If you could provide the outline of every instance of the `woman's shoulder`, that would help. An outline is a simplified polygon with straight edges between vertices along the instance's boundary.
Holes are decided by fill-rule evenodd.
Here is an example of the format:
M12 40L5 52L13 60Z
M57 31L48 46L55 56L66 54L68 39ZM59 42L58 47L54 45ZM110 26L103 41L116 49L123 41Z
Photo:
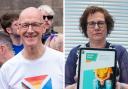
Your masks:
M126 51L126 48L121 45L113 44L112 47L116 49L114 50L121 51Z

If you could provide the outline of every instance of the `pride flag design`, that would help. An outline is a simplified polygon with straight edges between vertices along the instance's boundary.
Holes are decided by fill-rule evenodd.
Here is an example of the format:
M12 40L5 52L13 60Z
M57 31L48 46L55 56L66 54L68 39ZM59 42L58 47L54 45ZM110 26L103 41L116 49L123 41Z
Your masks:
M51 78L47 75L39 75L41 76L28 77L23 79L22 84L23 89L52 89L52 83Z

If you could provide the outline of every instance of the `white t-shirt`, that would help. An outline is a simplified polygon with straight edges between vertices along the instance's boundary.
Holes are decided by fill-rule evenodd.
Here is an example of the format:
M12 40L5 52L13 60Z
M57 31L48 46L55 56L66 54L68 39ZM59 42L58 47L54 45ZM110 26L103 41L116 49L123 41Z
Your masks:
M14 57L5 63L2 67L0 71L0 89L63 89L64 85L64 66L65 62L64 60L63 53L60 53L60 52L47 47L46 46L46 50L44 54L39 59L35 60L29 60L24 58L22 54L22 51Z

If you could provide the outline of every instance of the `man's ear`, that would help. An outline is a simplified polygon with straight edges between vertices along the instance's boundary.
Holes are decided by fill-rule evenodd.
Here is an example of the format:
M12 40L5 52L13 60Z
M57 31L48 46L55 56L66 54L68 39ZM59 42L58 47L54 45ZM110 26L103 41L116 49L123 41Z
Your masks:
M6 27L6 31L10 34L12 33L12 30L9 26L7 29Z
M1 58L3 59L0 60L0 64L3 64L7 59L6 58L8 55L7 51L7 47L3 44L4 45L0 45L0 55L2 55Z
M1 54L4 54L5 52L5 46L4 45L0 45L0 50Z
M2 48L0 44L0 54L2 54Z
M20 30L18 26L17 33L19 36L20 34Z

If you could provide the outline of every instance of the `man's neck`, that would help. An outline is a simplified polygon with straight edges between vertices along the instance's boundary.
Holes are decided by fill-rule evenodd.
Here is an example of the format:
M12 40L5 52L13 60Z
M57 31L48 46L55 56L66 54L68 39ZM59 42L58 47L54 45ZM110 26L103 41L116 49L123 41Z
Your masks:
M20 37L10 36L11 39L13 44L17 46L22 44L21 38Z
M39 47L39 45L35 47L26 47L28 48L24 47L23 54L24 57L31 60L35 60L39 58L44 54L45 50L45 46L44 45L40 45Z

